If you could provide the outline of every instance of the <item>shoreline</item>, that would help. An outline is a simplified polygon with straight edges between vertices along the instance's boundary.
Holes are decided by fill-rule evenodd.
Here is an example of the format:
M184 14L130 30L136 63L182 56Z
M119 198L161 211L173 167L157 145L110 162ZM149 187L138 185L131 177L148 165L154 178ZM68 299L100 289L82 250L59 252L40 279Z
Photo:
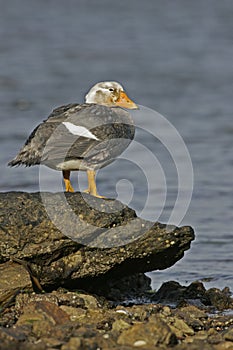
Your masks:
M207 291L201 282L194 282L186 288L176 282L171 281L162 285L157 292L151 291L144 292L135 300L135 295L128 301L114 302L103 297L77 290L68 290L61 288L48 292L38 293L21 290L1 312L0 317L0 349L9 350L20 349L29 350L45 350L58 349L62 350L113 349L127 350L134 349L164 349L171 348L175 350L222 350L226 349L233 350L233 300L230 296L227 287L223 291L213 288ZM168 306L172 301L176 300L176 306Z
M137 217L135 211L117 201L94 198L86 194L46 193L47 204L62 224L65 232L59 230L49 216L39 193L9 192L0 194L1 217L0 232L0 350L98 350L113 349L128 350L138 348L149 350L173 348L177 350L233 350L233 301L229 287L222 290L215 288L205 289L203 283L196 281L185 287L174 281L163 283L157 291L151 290L151 279L144 274L150 271L167 269L181 259L195 237L193 229L189 226L167 228L164 224L150 222ZM70 233L71 223L75 229Z

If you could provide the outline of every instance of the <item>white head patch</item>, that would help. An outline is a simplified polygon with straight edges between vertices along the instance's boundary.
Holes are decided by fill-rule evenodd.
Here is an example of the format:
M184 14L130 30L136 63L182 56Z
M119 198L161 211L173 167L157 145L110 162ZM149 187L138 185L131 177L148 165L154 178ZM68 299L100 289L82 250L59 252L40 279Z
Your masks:
M100 90L105 94L109 95L112 92L108 89L120 90L123 91L123 89L122 85L117 82L111 81L108 81L104 82L100 82L94 85L89 91L85 97L85 102L88 103L93 103L97 102L95 100L96 92Z

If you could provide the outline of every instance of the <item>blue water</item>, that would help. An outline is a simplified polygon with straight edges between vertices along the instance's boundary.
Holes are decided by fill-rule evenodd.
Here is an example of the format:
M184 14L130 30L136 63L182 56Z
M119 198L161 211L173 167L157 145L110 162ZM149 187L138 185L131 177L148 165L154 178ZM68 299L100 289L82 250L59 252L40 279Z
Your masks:
M232 103L233 79L233 3L227 0L197 1L150 1L144 2L133 0L121 2L97 1L48 1L32 2L27 0L1 2L0 41L0 84L1 88L0 101L0 164L1 168L0 191L18 190L39 191L38 167L28 169L20 168L12 169L6 167L6 163L16 154L30 132L54 107L71 102L82 102L85 93L96 82L104 80L115 80L121 82L132 99L139 104L157 111L173 124L183 138L191 156L194 172L194 189L190 207L181 224L194 226L197 238L183 259L170 269L150 273L155 289L163 282L172 279L185 284L196 280L209 279L205 287L230 287L233 291L233 240L232 223L233 219L232 182L233 159L232 154L233 140ZM127 152L134 156L131 164L128 156L101 170L98 176L98 187L100 193L110 197L116 197L132 206L140 214L145 206L148 194L147 174L151 172L151 160L144 151L134 146ZM152 150L158 160L156 177L149 187L152 200L143 213L143 217L153 220L158 216L164 196L160 167L165 175L167 186L165 205L159 218L163 222L168 222L177 194L177 178L176 169L168 152L158 140L150 139L148 133L138 131L136 138L137 142ZM154 130L157 126L149 114L140 119L140 115L135 115L137 122ZM61 174L49 169L47 179L51 186L61 181ZM144 160L143 171L138 168L137 157ZM80 186L85 187L85 178L81 173ZM77 173L71 178L77 189Z

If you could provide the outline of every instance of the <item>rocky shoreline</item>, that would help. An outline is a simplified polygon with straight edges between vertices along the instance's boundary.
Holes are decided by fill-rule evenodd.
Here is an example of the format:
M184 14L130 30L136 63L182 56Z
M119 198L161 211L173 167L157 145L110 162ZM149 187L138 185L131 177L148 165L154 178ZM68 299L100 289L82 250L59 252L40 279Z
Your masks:
M73 291L60 288L51 292L37 293L25 291L20 292L1 310L0 327L0 349L9 350L15 349L24 350L50 350L54 349L69 350L81 350L114 349L127 350L140 348L150 350L154 349L195 350L233 350L233 300L227 287L223 291L213 288L206 291L201 282L195 282L187 287L181 286L176 282L166 282L156 293L148 289L137 298L128 299L127 303L112 301L103 297L77 290ZM141 280L145 277L141 276Z
M10 192L0 194L0 349L39 350L78 350L117 349L126 350L138 348L147 349L214 350L233 349L233 300L228 287L221 291L214 288L206 290L201 282L194 282L186 287L172 281L164 283L157 291L151 291L151 282L144 272L167 268L183 257L185 250L189 249L195 234L191 227L168 227L164 224L148 222L137 217L134 211L118 201L98 199L78 193L70 194L43 194L46 198L37 193ZM51 215L58 219L58 228L51 219Z

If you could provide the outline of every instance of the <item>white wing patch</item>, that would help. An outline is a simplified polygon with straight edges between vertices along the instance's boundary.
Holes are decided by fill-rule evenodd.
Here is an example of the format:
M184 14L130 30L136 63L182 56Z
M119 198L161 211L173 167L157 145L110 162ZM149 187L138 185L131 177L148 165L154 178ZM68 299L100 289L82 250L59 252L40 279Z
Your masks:
M97 140L100 140L97 137L86 128L82 126L78 126L72 123L68 122L62 122L62 124L66 127L68 131L74 135L80 136Z

